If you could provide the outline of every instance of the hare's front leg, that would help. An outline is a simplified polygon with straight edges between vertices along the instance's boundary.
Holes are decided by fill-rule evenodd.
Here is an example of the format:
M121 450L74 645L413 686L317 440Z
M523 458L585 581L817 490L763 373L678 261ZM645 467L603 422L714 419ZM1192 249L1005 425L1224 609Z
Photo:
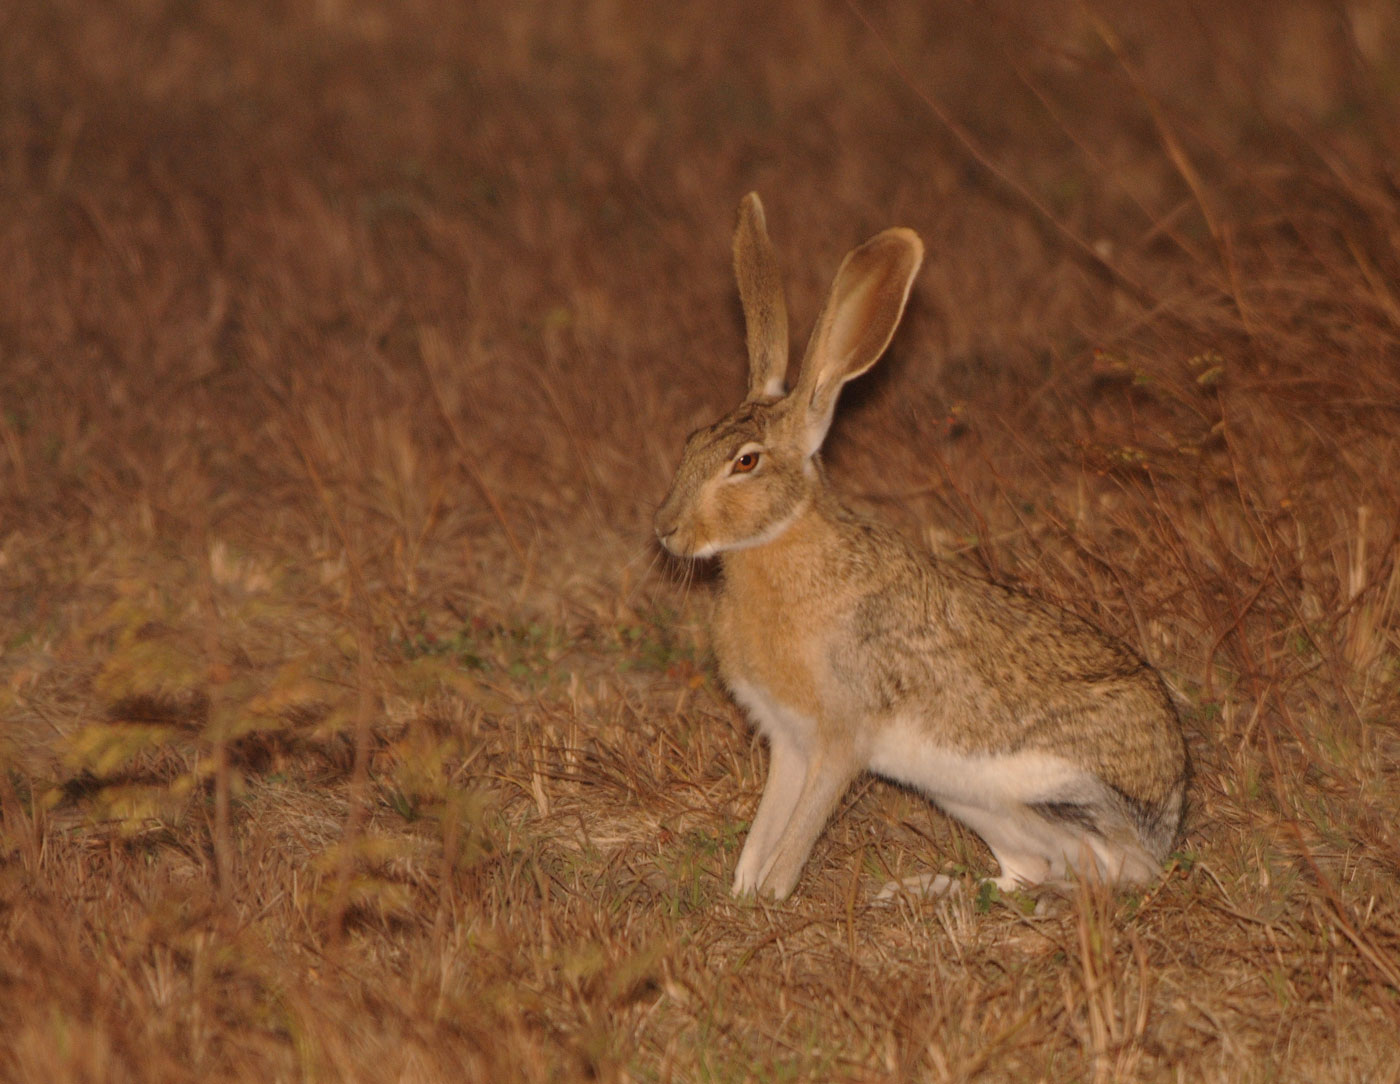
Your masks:
M795 742L779 730L769 735L770 764L765 787L736 867L732 890L734 896L756 891L760 882L759 876L791 816L800 794L807 767L806 758Z
M817 750L808 758L800 792L782 833L758 876L758 891L771 894L775 899L784 899L795 888L809 854L835 807L863 766L849 749L829 747Z

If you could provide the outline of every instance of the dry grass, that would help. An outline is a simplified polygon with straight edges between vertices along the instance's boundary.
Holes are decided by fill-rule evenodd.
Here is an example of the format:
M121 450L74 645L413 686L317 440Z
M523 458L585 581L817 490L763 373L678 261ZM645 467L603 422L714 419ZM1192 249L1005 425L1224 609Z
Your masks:
M0 1036L0 1077L18 1080L1397 1080L1400 1025L1400 446L1400 19L1384 0L1221 5L856 3L706 4L175 3L66 1L0 11ZM891 358L849 394L829 447L838 484L954 559L1059 600L1142 647L1182 696L1196 766L1189 829L1163 882L1147 894L1030 901L977 895L872 906L882 881L933 867L985 874L983 846L910 794L871 779L852 793L787 904L731 903L726 885L764 774L765 754L711 675L703 631L708 591L657 563L648 524L686 430L731 405L742 386L742 332L726 252L737 197L756 187L766 199L801 336L842 251L889 223L916 227L932 253Z

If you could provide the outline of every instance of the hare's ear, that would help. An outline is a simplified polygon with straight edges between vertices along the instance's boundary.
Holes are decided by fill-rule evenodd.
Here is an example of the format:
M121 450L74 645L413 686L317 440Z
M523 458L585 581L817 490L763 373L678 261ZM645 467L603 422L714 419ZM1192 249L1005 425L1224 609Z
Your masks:
M748 399L782 396L786 391L786 373L789 349L788 322L782 282L775 254L767 233L763 207L757 193L750 193L741 201L739 219L733 242L734 267L745 317L750 368Z
M829 428L837 398L843 384L868 370L886 349L901 319L911 287L924 256L922 241L911 229L895 228L884 231L849 253L841 265L810 341L793 397L805 412L805 453L810 456L819 448Z

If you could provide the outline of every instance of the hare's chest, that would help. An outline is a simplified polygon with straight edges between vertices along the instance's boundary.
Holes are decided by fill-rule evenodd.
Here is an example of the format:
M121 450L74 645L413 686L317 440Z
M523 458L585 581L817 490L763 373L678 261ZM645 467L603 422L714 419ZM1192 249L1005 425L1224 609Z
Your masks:
M818 715L822 688L826 684L825 663L828 651L820 617L799 603L778 593L746 593L737 598L730 590L722 593L715 613L714 642L722 678L760 724L763 716L776 717L785 713L810 720Z

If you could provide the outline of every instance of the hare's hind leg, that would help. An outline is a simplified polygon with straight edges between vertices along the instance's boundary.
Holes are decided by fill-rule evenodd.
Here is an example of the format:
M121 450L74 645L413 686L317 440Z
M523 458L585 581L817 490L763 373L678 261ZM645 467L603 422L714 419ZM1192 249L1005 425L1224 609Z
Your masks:
M1158 865L1143 849L1134 830L1113 811L1091 802L1046 801L1031 803L1013 803L995 810L963 807L947 809L974 829L986 841L1001 869L994 882L1002 891L1049 882L1066 882L1072 873L1095 876L1110 884L1137 883L1149 880L1158 873Z
M758 890L761 873L791 817L800 795L807 767L807 759L795 742L779 729L769 734L770 764L764 790L737 863L731 893L736 896Z
M944 811L976 832L987 844L999 866L999 875L988 879L1004 892L1046 883L1065 885L1071 874L1092 875L1110 884L1141 883L1153 879L1160 867L1144 849L1134 828L1113 809L1098 803L1058 800L1027 802L1010 800L996 805L975 805L944 801L940 803ZM945 875L927 875L885 885L876 899L887 900L903 889L926 894L942 894L957 885Z

